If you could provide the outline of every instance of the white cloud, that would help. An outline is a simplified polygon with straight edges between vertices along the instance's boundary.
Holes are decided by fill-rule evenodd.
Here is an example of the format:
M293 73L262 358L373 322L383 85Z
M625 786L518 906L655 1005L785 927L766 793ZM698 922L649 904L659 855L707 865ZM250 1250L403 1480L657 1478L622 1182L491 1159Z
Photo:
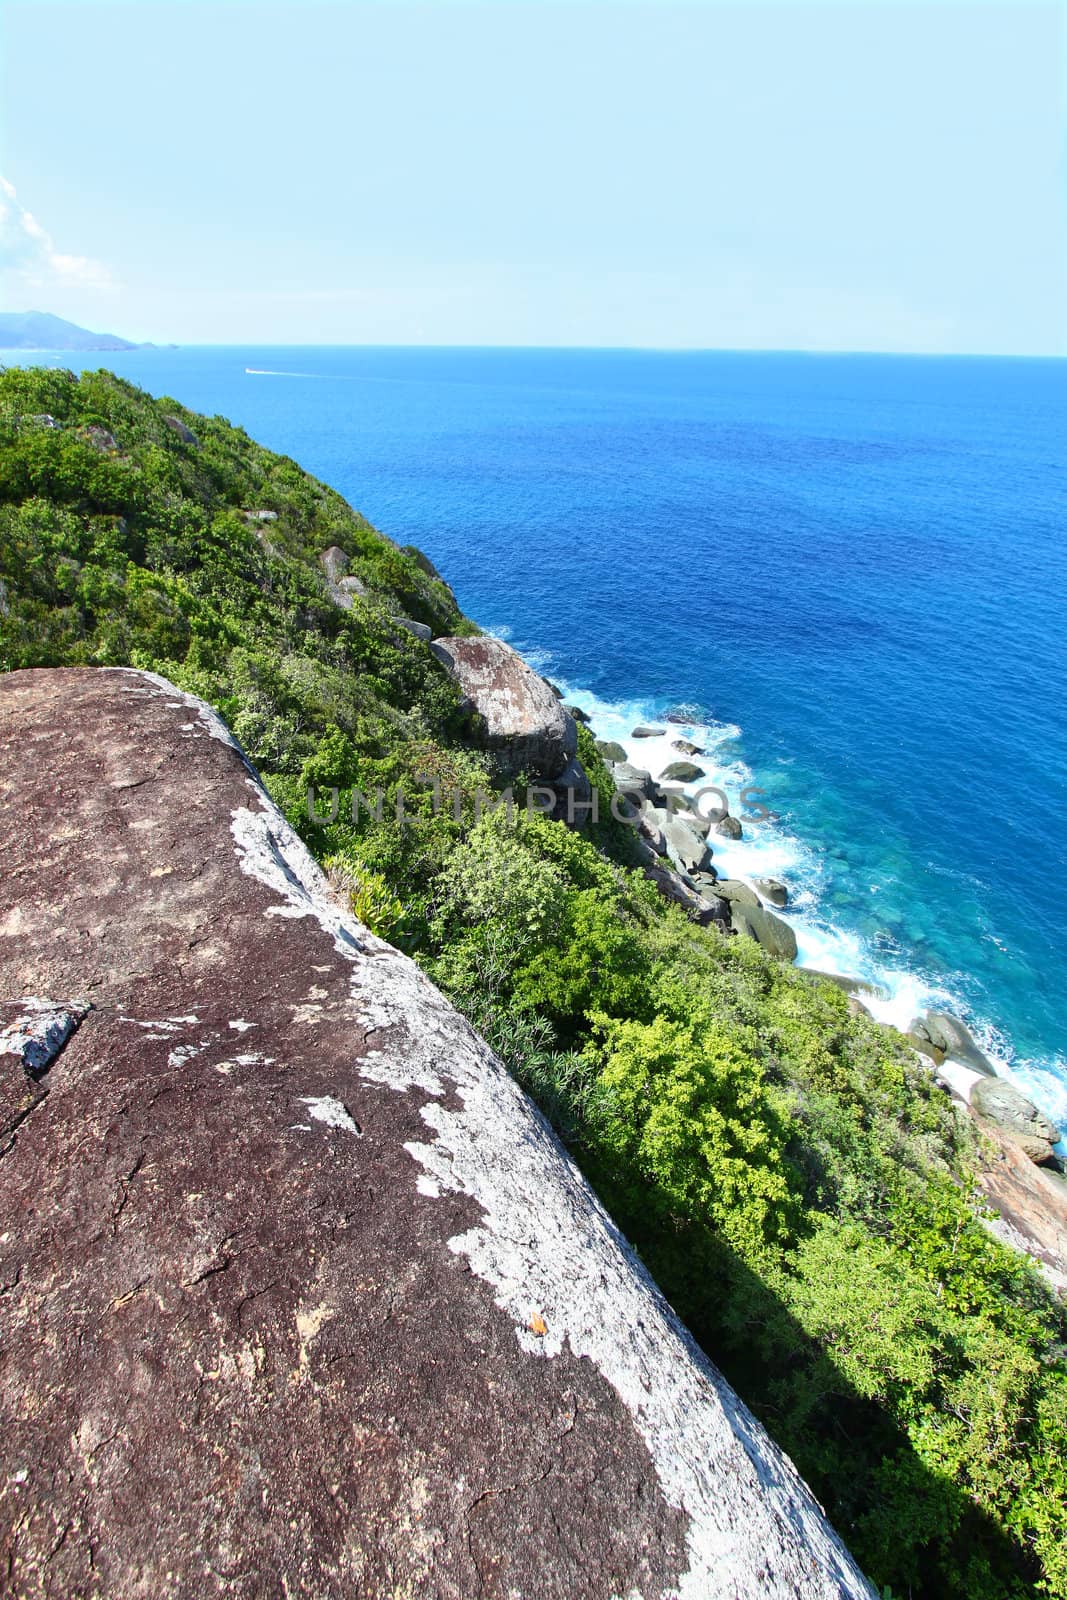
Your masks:
M114 286L109 269L103 264L90 258L61 252L56 247L51 236L36 219L18 200L14 185L0 175L0 271L11 275L31 288L74 287L89 289L104 289Z

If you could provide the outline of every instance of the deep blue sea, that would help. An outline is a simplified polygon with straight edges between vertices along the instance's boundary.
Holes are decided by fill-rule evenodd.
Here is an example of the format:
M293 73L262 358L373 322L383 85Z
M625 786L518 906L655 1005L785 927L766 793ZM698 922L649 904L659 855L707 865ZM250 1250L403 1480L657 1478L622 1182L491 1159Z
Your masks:
M900 1024L934 998L968 1016L1001 1062L1051 1113L1067 1119L1067 361L768 354L352 348L186 348L84 358L197 409L224 415L326 480L397 541L418 543L450 579L466 612L512 642L595 714L600 733L614 737L681 701L701 708L715 771L733 797L746 781L762 787L779 819L747 826L743 843L715 849L720 873L780 872L796 891L792 917L806 964L880 978L893 995L882 1012Z

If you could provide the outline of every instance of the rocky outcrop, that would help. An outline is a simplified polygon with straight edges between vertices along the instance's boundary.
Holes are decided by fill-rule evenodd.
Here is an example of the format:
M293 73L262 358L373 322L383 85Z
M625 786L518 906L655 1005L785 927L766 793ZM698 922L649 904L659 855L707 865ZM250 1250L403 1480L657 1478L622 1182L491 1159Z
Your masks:
M182 443L199 448L199 440L196 434L178 417L171 415L163 416L163 423L178 436L178 438Z
M793 1468L683 1332L549 1130L481 1040L411 962L347 915L216 717L162 680L127 669L18 672L0 680L0 781L9 818L0 891L0 994L85 1013L40 1063L20 1047L0 1055L2 1081L37 1099L7 1125L0 1168L0 1349L0 1534L6 1590L19 1596L279 1600L284 1596L540 1597L555 1599L872 1596Z
M742 836L742 825L738 819L729 814L725 814L714 823L714 831L721 836L734 841L739 840Z
M718 880L716 884L716 893L730 901L744 906L758 908L760 904L759 897L751 887L741 881L726 878Z
M735 932L754 939L771 954L787 962L795 961L798 948L795 933L788 924L763 907L748 905L734 898L731 903L731 921ZM717 892L721 891L721 883L717 888Z
M626 752L624 747L616 741L603 741L597 740L596 747L598 752L607 763L624 763L626 759Z
M789 894L787 886L778 879L769 877L755 878L755 885L761 897L770 904L780 908L784 907L788 904Z
M1060 1131L1041 1111L1007 1079L982 1077L973 1086L970 1097L971 1108L1007 1133L1040 1145L1047 1145L1047 1150L1035 1153L1034 1149L1026 1150L1032 1159L1047 1159L1052 1154L1051 1147L1061 1138Z
M473 637L445 637L430 645L434 654L458 684L466 700L481 719L488 748L495 752L503 770L515 776L523 772L534 778L558 779L577 752L576 725L544 679L534 672L519 655L501 640L488 636Z
M929 1012L912 1022L910 1031L927 1040L946 1057L950 1057L964 1064L975 1071L991 1077L995 1076L995 1069L964 1023L947 1013Z
M349 559L344 551L338 546L331 546L321 554L320 559L325 573L328 593L335 604L346 610L352 610L354 598L366 598L368 594L367 586L359 577L348 573Z
M662 781L686 784L697 781L705 775L704 770L692 762L684 760L679 760L668 764L663 770L660 776Z

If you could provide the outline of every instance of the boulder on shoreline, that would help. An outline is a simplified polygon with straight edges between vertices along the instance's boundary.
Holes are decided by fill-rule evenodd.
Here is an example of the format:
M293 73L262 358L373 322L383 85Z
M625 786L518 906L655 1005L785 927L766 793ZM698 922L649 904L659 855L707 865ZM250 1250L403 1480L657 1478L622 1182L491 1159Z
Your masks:
M636 795L655 803L660 797L659 787L648 770L639 768L628 762L619 762L612 767L612 776L617 790L621 793L632 796Z
M624 747L616 741L607 741L599 740L595 742L597 751L607 763L625 763L627 759L627 753Z
M760 899L753 889L742 881L727 878L717 880L716 890L717 894L737 904L756 908L760 907Z
M631 731L631 737L636 738L652 738L664 736L666 732L666 728L650 725L640 724Z
M714 823L715 832L724 837L735 841L741 839L743 830L740 821L727 812Z
M701 747L690 741L685 739L676 739L671 741L671 747L686 756L702 756L706 753L703 747Z
M706 775L705 770L691 762L683 760L672 762L665 767L660 775L661 781L675 782L685 784L695 782Z
M830 982L851 996L864 996L886 1002L890 997L889 990L883 986L869 981L820 969L808 968L799 968L798 970L806 979Z
M1008 1080L997 1077L982 1077L972 1087L970 1101L972 1109L1008 1133L1032 1140L1046 1141L1050 1146L1060 1141L1060 1131L1029 1099Z
M795 961L798 947L794 930L785 922L763 907L743 904L735 899L731 903L731 922L735 932L754 939L768 952L786 962Z
M657 812L656 817L666 842L667 854L678 869L690 872L704 868L711 859L706 840L702 837L681 818L667 813Z
M948 1057L952 1057L988 1077L996 1077L996 1070L980 1047L965 1024L950 1014L931 1011L913 1020L908 1031L924 1038Z
M761 897L769 903L777 907L782 908L788 904L789 894L787 886L778 879L769 877L761 877L754 880L757 889Z

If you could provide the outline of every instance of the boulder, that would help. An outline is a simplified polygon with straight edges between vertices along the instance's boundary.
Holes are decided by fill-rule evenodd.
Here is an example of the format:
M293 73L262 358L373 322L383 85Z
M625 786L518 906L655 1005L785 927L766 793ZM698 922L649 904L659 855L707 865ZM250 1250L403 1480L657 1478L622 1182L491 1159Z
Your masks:
M1050 1141L1031 1135L1014 1133L1009 1130L1004 1130L1024 1154L1038 1166L1049 1166L1062 1171L1062 1164L1056 1154Z
M589 820L591 813L585 809L585 804L591 800L592 788L590 781L580 761L575 757L570 760L560 775L551 782L557 796L557 806L552 814L571 825L581 824Z
M751 887L739 880L725 879L719 879L716 883L716 893L736 904L756 908L760 906L759 897Z
M753 907L733 899L731 903L731 921L735 932L757 940L765 950L784 961L791 962L795 960L797 952L797 943L795 933L789 925L769 911L759 906ZM721 892L721 883L717 888L717 892Z
M659 795L659 788L647 770L639 768L627 762L614 764L612 775L617 790L621 793L637 796L655 802Z
M326 575L327 581L332 585L339 584L348 571L349 559L346 553L339 547L335 545L328 548L321 553L319 559Z
M352 595L366 599L369 595L369 589L362 579L355 575L346 575L340 579L336 587L340 591L341 595L349 597L348 602L350 607ZM403 624L411 620L397 617L397 621ZM414 626L424 627L424 624L414 624Z
M742 838L742 826L739 820L727 813L714 823L715 832L721 836L734 840Z
M704 868L710 859L706 841L681 818L664 813L657 813L667 819L660 824L665 838L667 854L677 868L689 872Z
M29 1600L395 1595L431 1600L744 1594L784 1600L871 1600L872 1592L792 1466L684 1331L551 1132L487 1046L409 959L374 936L343 907L217 717L162 679L129 670L21 671L0 679L0 789L21 826L8 832L0 891L0 995L94 999L39 1078L37 1103L0 1124L0 1335L5 1380L0 1389L0 1523L6 1591ZM0 1056L0 1082L27 1074L16 1052Z
M636 738L651 738L663 736L666 731L663 727L659 727L645 724L640 724L632 730L631 737Z
M694 782L706 775L704 770L690 761L676 761L671 763L661 772L661 780L685 784Z
M685 875L663 867L658 862L644 866L644 875L656 885L662 895L685 909L693 920L702 926L718 925L724 929L728 927L728 910L724 908L726 903L717 900L712 896L698 893L691 882L687 882Z
M890 998L890 991L882 985L853 977L818 969L800 968L799 973L806 979L832 983L849 995L866 997L884 1001Z
M570 703L565 703L564 709L575 721L584 725L588 725L591 720L589 716L582 708Z
M776 878L755 878L755 885L761 897L769 903L780 908L787 905L789 898L789 893L786 885Z
M718 874L713 865L706 865L692 874L701 892L712 891L718 896Z
M596 741L596 748L598 752L607 763L625 763L627 759L626 749L620 744L614 741Z
M1010 1134L1046 1141L1051 1145L1059 1141L1060 1133L1053 1123L1024 1095L1009 1081L1003 1078L982 1076L972 1087L970 1101L973 1110Z
M534 778L553 779L560 776L577 751L576 725L548 685L507 643L488 635L470 638L450 636L431 643L431 650L460 687L464 697L481 719L488 748L496 753L504 772L513 776L524 773Z
M91 424L79 430L81 438L92 447L102 453L111 454L118 451L119 446L113 434L100 424Z
M676 739L671 741L671 747L686 756L701 756L705 754L705 750L701 747L686 739Z
M647 808L642 812L638 825L639 834L649 843L657 856L664 856L667 852L666 838L657 812L652 808Z
M168 415L163 418L164 424L175 433L181 442L199 448L199 438L179 417Z
M393 619L397 624L415 637L425 642L429 642L432 638L432 629L427 625L405 616L397 615ZM343 583L348 584L351 580L345 579Z
M995 1069L977 1043L969 1029L958 1019L947 1013L929 1012L924 1016L913 1021L909 1030L919 1035L944 1052L946 1057L951 1057L962 1062L987 1076L996 1077Z
M908 1032L904 1036L913 1049L933 1062L936 1066L940 1066L945 1060L945 1053L923 1036L913 1032Z

